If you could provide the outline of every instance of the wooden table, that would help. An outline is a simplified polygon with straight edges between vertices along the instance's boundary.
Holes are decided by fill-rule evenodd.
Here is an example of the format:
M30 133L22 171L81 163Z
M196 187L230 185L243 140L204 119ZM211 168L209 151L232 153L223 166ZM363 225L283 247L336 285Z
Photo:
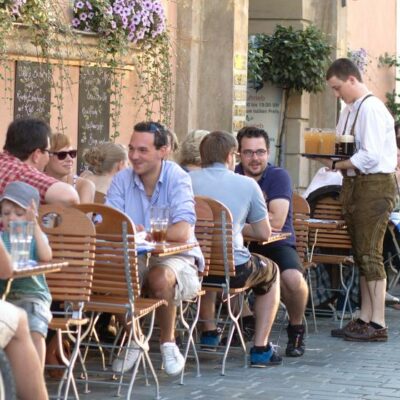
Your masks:
M163 257L182 253L193 248L198 246L198 242L188 243L166 242L168 243L156 243L154 249L150 251L151 255L152 256L159 257Z
M35 266L29 266L23 267L16 269L14 269L13 274L8 280L6 286L4 293L2 295L2 300L5 300L10 290L13 280L16 279L34 276L44 274L55 272L59 271L62 268L68 266L68 262L56 261L58 262L47 262L39 263Z
M247 236L244 237L244 241L247 242L256 242L261 245L266 245L275 242L283 240L291 236L291 232L272 232L268 240L264 241L258 241L257 239Z

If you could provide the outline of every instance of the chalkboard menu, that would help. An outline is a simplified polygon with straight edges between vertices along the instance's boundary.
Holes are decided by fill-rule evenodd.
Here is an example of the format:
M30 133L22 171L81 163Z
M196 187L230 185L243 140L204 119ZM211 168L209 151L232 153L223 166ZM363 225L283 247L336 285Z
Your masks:
M14 106L14 118L31 117L39 118L49 123L50 121L51 95L51 87L52 73L51 66L47 64L34 62L16 61L15 89Z
M109 139L110 100L110 74L109 70L99 68L81 67L79 81L79 98L78 121L78 173L83 172L84 166L82 156L86 149Z

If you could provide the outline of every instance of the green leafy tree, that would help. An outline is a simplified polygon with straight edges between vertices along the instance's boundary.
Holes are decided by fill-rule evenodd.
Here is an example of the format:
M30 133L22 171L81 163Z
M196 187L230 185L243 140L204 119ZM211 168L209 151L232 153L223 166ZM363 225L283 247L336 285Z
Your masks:
M283 118L277 141L277 164L281 165L281 150L282 140L286 127L288 100L292 94L300 94L304 91L315 93L321 91L325 88L325 72L330 60L329 56L333 48L324 34L316 27L311 25L303 30L295 30L292 26L286 27L278 25L272 35L258 34L250 38L249 47L249 69L248 73L250 82L256 87L261 87L263 82L269 82L283 89Z

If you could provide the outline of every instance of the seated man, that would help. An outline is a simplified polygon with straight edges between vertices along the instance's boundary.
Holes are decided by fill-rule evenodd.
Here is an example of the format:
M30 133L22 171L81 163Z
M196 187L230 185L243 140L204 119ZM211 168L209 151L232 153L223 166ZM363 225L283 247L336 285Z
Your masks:
M18 398L24 400L32 399L43 400L48 399L47 391L42 373L41 363L30 335L26 313L21 309L7 302L0 300L0 348L4 349L11 365L16 384ZM6 279L10 277L12 273L12 269L10 257L1 240L0 241L0 279Z
M295 245L296 241L293 224L292 209L292 184L288 172L282 168L275 167L268 163L269 151L269 136L264 130L253 127L244 127L237 134L241 162L236 168L236 172L254 179L262 190L268 209L270 222L272 229L290 233L290 237L284 240L265 245L259 245L253 241L249 250L269 258L277 264L280 270L281 282L282 300L287 309L289 320L287 329L288 341L285 355L293 357L303 356L305 349L304 338L305 328L302 322L308 298L308 288L304 278L302 264L296 251Z
M106 196L106 204L114 207L127 214L135 223L137 230L150 230L150 207L155 206L169 206L169 222L166 241L184 243L196 241L194 234L194 227L196 219L193 194L189 176L176 163L166 160L168 149L168 132L161 124L150 122L143 122L135 125L129 145L128 156L133 168L124 169L115 175ZM160 328L161 351L165 372L170 375L178 375L184 367L184 359L175 343L175 330L176 306L180 301L194 298L200 287L197 270L204 270L204 261L199 246L182 254L165 257L151 257L147 269L144 256L139 258L140 277L146 292L151 297L168 300L168 306L157 308L156 319ZM132 349L128 353L124 369L131 369L139 355L137 349ZM122 371L123 359L116 359L113 365L114 371Z
M250 362L252 367L263 367L282 363L282 359L268 342L270 331L278 309L280 292L279 285L279 272L276 264L265 257L250 253L243 243L243 235L251 236L261 240L267 240L271 232L266 205L260 189L254 180L234 173L237 140L228 132L213 132L204 137L200 145L201 160L203 168L190 172L194 193L216 199L228 207L232 214L234 228L234 256L237 275L231 281L231 287L241 287L244 283L251 288L256 296L255 307L255 327L254 346L250 352ZM213 336L218 337L215 321L215 293L209 292L202 298L200 317L204 322L203 337ZM217 277L207 277L204 282L208 279L213 279Z

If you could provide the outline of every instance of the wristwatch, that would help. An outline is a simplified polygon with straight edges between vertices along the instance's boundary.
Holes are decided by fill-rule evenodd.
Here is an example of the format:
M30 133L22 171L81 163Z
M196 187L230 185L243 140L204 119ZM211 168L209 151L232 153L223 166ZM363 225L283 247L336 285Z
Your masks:
M331 170L335 170L336 168L336 166L337 160L333 160L332 162L332 166Z

